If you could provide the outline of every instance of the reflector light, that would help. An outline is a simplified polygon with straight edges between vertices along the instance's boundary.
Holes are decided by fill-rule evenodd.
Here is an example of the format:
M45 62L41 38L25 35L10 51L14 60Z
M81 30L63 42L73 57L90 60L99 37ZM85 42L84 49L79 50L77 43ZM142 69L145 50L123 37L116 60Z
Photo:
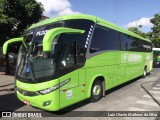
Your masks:
M24 102L26 105L30 105L30 102L25 100Z

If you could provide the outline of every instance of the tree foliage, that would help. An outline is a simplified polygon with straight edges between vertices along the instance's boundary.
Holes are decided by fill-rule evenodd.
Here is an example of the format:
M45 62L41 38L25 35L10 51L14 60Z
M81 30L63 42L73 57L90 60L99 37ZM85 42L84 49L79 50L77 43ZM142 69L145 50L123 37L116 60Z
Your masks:
M133 32L145 38L147 37L146 34L141 31L136 27L131 27L129 28L128 29L128 30ZM141 27L142 27L142 26L141 25Z
M27 27L34 23L38 22L41 18L43 11L44 10L42 4L37 2L34 0L0 0L0 42L1 44L6 41L6 40L11 38L20 36L24 31Z
M145 33L144 33L141 31L136 27L131 27L127 29L143 37L151 40L154 47L156 47L160 48L160 12L159 14L155 14L154 16L150 21L153 25L152 29L151 27L151 32ZM138 26L141 27L143 26Z
M152 41L154 47L156 47L160 48L160 12L159 14L155 14L154 16L150 21L153 25L154 26L150 29L152 30L151 34L151 38L150 38Z

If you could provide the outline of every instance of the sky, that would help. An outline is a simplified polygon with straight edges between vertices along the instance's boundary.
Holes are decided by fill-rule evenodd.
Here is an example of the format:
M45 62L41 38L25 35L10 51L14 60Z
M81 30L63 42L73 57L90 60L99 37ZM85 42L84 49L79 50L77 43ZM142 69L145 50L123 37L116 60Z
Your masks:
M140 25L144 26L143 27L138 29L144 32L149 32L153 26L150 22L150 20L156 13L160 13L160 0L37 0L37 1L42 3L45 9L44 14L46 16L51 18L57 16L61 16L69 14L87 14L96 16L118 25L125 28L132 27L137 27Z

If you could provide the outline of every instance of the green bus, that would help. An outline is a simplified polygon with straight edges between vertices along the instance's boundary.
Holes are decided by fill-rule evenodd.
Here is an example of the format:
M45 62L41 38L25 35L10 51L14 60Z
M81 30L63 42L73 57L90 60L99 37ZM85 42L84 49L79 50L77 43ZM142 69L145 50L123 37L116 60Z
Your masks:
M155 66L156 64L160 65L160 48L153 48L153 62Z
M80 14L75 15L70 15L57 17L39 22L29 27L23 37L11 39L4 44L3 49L4 54L6 54L8 44L15 42L22 42L18 56L15 78L15 88L16 94L20 100L29 105L34 106L49 111L56 111L86 99L91 99L92 103L101 99L105 95L105 91L142 75L145 77L147 73L152 70L153 58L152 46L150 41L116 25L94 16Z

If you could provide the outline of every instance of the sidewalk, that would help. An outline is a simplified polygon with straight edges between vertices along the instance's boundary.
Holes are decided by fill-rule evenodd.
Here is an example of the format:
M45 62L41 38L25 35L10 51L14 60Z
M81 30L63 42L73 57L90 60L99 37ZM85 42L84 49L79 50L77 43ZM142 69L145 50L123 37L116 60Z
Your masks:
M142 84L143 89L149 94L147 95L150 95L155 102L160 106L160 79L159 79L155 81L149 81L145 83Z
M6 75L5 72L0 72L0 92L7 91L13 91L14 89L14 76L10 75Z

